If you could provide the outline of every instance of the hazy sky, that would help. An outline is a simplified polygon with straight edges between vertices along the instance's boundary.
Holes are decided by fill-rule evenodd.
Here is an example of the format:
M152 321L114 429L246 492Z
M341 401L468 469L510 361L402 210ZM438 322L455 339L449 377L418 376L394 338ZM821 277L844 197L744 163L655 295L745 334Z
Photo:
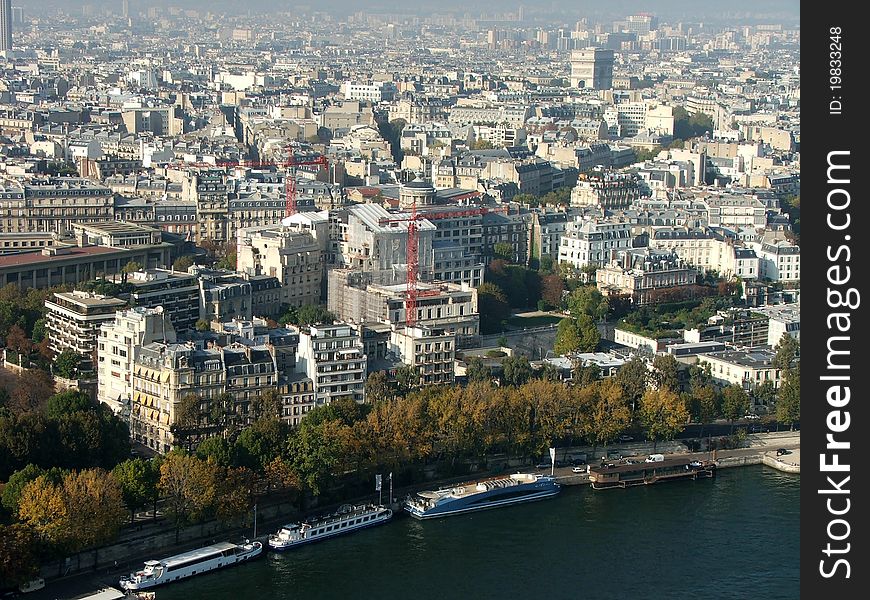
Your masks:
M799 18L799 0L729 0L725 2L705 2L697 0L474 0L470 2L466 0L404 0L400 2L385 0L305 0L294 2L282 0L150 0L130 0L131 13L135 14L152 6L175 6L206 11L234 13L239 14L250 10L254 13L265 13L273 11L292 11L294 7L313 7L339 15L368 10L380 13L398 12L408 13L456 12L477 17L483 12L488 13L515 11L521 4L531 20L535 17L535 12L539 10L548 15L575 15L605 20L614 16L622 16L638 12L650 12L665 20L701 21L706 20L777 20L794 24ZM27 12L63 7L67 13L80 13L82 5L91 5L98 11L108 6L120 12L122 0L13 0L13 5L24 6Z

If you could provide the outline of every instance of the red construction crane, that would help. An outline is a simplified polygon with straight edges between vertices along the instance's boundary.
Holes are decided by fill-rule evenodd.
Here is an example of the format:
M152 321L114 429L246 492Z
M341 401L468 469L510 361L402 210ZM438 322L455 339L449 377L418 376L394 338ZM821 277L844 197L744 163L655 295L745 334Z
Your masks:
M471 208L463 210L417 213L416 200L411 206L409 218L385 218L380 221L381 224L408 222L407 258L406 324L409 328L415 326L417 321L417 298L426 292L420 292L417 287L419 276L419 221L484 215L490 211L487 207Z

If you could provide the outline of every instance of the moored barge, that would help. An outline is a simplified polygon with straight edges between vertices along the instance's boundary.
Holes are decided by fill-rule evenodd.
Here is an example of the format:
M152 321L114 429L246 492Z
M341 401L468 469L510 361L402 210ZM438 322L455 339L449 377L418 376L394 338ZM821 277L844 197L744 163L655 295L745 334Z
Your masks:
M590 468L589 480L593 489L603 489L619 487L623 488L641 485L649 485L662 482L683 479L697 479L714 477L716 466L714 462L682 459L667 459L659 462L645 462L633 464L612 464Z

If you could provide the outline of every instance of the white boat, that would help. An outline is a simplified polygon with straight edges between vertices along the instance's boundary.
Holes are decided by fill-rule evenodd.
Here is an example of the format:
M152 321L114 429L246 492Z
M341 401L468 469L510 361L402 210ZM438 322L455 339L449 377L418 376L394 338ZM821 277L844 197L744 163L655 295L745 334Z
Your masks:
M319 516L302 522L285 525L277 533L270 535L268 542L270 548L277 551L283 551L301 545L385 523L391 519L393 513L390 509L380 505L369 504L354 506L347 505L343 506L335 513Z
M128 591L143 590L236 564L251 560L263 552L262 542L254 541L239 545L227 542L223 542L163 559L146 561L142 570L123 578L118 582L121 588Z
M408 497L404 504L404 509L413 517L420 519L428 519L527 502L538 500L554 496L559 493L561 487L552 476L539 475L532 473L517 473L509 476L490 479L449 488L427 491L421 491Z

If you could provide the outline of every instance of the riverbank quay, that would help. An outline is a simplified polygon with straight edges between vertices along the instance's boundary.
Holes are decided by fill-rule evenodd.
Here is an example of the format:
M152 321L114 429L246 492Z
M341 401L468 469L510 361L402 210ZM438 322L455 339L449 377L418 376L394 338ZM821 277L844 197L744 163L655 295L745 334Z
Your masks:
M51 600L71 598L108 585L117 587L118 578L140 567L144 560L168 556L220 540L233 540L253 536L253 527L223 528L213 521L187 527L181 532L180 543L175 544L175 530L163 520L145 527L140 531L128 528L116 544L88 551L44 567L42 575L47 581L46 589L27 595L34 600ZM750 434L744 441L745 448L716 451L715 461L720 468L761 464L765 453L775 454L775 449L784 448L794 451L786 457L791 461L800 444L800 432ZM519 471L549 474L551 469L536 469L525 460L488 457L486 464L491 468L449 478L436 478L409 486L397 487L393 494L394 499L401 499L413 492L456 484ZM286 523L333 510L341 504L321 506L301 514L296 506L288 501L270 505L262 501L258 507L258 539L265 541L268 535ZM644 442L615 445L602 449L580 447L557 451L557 460L584 455L594 464L592 457L617 454L642 460L653 451L653 444ZM655 451L673 458L701 458L707 460L714 458L710 452L686 452L686 445L678 441L655 444ZM560 467L553 471L559 483L567 486L588 484L588 474L574 474L571 467ZM374 493L344 503L370 502L378 498ZM383 501L388 502L388 490L385 483ZM401 504L397 501L391 507L400 512ZM60 567L69 568L67 572L58 572Z

